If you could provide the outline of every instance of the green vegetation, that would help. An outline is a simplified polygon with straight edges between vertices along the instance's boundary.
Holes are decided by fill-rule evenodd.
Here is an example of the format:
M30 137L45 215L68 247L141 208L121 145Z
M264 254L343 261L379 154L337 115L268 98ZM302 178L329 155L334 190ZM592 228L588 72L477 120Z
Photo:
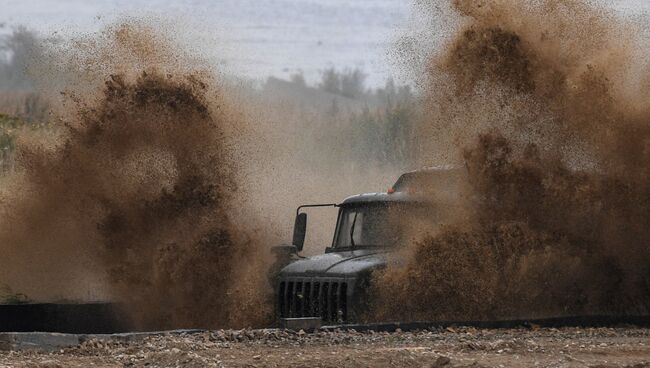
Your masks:
M322 72L321 81L312 87L307 85L302 75L298 74L291 77L291 83L298 89L317 89L333 96L330 109L322 112L321 121L309 122L315 132L311 138L306 137L304 143L308 149L316 150L314 157L329 157L336 156L334 162L350 164L357 168L367 167L369 163L399 167L407 167L414 160L416 138L414 130L417 115L416 98L409 86L399 86L390 78L383 87L374 89L365 87L365 74L359 69L338 71L332 67ZM359 105L357 109L342 109L343 101L348 108L351 104Z
M389 104L373 110L366 108L360 114L351 114L349 127L351 142L349 142L354 157L364 160L401 166L411 162L414 154L412 142L414 138L413 130L414 110L412 105L404 103L398 104Z
M47 101L34 90L34 83L28 72L31 60L40 60L42 51L38 46L38 38L34 33L23 27L14 28L12 33L0 36L0 113L18 117L31 123L47 121L49 108Z
M14 293L9 286L0 284L0 304L25 304L31 302L26 295L18 293Z
M353 170L370 166L390 166L403 168L413 162L416 139L414 129L417 114L416 99L409 86L396 84L393 80L388 80L382 88L370 88L366 86L366 75L361 69L342 69L329 68L322 72L321 80L309 86L302 74L294 74L287 83L296 96L311 95L295 116L307 117L301 124L300 135L293 146L315 160L312 165L316 167L346 164ZM31 81L26 73L31 58L39 53L38 38L31 31L18 27L13 33L0 37L0 173L13 170L16 137L21 129L37 129L46 125L49 109L48 102L33 90ZM316 106L331 107L318 110L316 114L309 110Z
M17 130L23 126L24 122L20 119L0 114L0 168L3 173L10 170L13 164L13 155L15 147L16 134Z
M37 36L29 30L23 27L19 27L14 29L12 33L4 36L0 36L0 91L10 91L15 92L20 91L24 92L33 90L33 83L27 72L29 65L29 60L38 59L39 53Z
M23 119L16 117L3 114L0 113L0 174L12 171L14 166L14 157L17 137L20 132L26 129L34 130L49 129L50 126L46 123L33 123Z

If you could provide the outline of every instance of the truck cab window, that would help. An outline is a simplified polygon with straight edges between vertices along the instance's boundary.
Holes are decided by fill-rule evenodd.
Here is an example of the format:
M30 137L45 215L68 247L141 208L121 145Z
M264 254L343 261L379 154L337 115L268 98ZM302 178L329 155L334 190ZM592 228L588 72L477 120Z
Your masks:
M335 240L334 247L339 248L371 247L380 246L392 246L400 240L401 236L401 230L398 223L397 209L386 205L370 205L345 208L341 209L338 227Z

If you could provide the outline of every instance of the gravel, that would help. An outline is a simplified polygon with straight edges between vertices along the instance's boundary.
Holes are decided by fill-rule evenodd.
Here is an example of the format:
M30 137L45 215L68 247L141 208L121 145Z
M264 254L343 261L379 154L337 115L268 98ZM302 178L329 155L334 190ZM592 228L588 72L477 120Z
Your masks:
M222 330L130 335L109 335L81 337L79 345L54 351L0 351L0 367L81 367L94 366L117 367L430 367L533 367L650 368L650 330L637 328L547 328L498 330L467 328L447 328L408 332L369 332L341 331L308 333L304 331L269 329Z

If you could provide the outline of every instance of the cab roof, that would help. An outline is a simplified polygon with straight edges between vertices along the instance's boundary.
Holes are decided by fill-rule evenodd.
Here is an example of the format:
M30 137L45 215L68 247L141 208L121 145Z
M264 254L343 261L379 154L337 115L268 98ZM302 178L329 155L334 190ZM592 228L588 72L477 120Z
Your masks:
M452 185L457 184L465 176L467 172L465 168L457 166L442 166L440 167L434 167L408 172L401 175L393 186L393 190L397 192L406 191L410 189L421 190L426 190L437 186L446 185Z
M351 196L345 199L340 205L342 206L359 204L378 203L413 202L427 201L423 194L427 192L443 186L444 187L455 186L467 171L464 168L455 166L442 166L422 169L405 173L400 176L389 192L372 193L368 193Z
M345 199L340 205L343 206L359 204L378 203L385 203L408 202L417 202L418 200L412 195L406 192L400 192L390 193L385 192L381 193L368 193L351 196Z

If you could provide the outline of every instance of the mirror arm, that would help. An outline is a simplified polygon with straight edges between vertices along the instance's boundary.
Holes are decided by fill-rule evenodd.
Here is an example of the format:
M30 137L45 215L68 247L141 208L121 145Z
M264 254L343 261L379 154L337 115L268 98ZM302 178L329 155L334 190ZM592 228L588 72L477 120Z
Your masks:
M306 233L307 219L307 213L301 213L302 208L325 207L335 207L339 205L335 204L314 204L312 205L303 205L298 207L296 211L296 219L294 225L294 230L292 243L296 247L297 253L303 250Z
M299 206L296 211L296 215L298 215L303 208L308 208L327 207L338 207L339 205L335 203L331 203L329 204L321 204L303 205Z

